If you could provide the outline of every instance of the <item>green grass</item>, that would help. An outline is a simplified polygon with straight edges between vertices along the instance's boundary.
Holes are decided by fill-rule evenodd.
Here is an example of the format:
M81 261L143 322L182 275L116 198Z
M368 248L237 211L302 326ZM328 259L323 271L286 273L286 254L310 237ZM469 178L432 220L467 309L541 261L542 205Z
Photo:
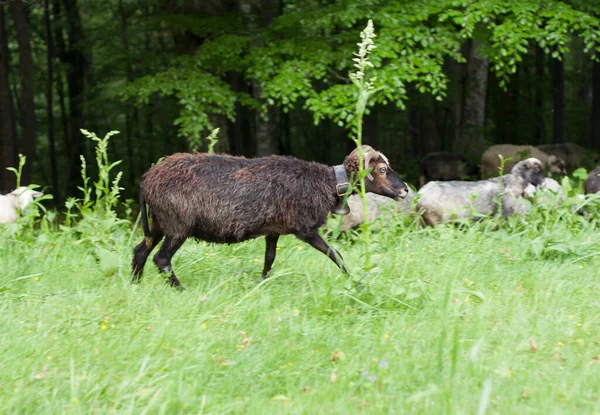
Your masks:
M255 414L440 413L497 414L600 413L600 360L600 301L599 257L594 255L599 237L595 223L575 226L558 221L551 226L514 227L491 232L479 223L461 230L451 227L410 231L382 223L372 239L373 259L377 266L367 274L360 268L364 247L357 238L344 238L330 243L341 251L354 276L363 276L362 291L344 288L351 285L325 256L292 237L282 237L271 277L262 285L259 280L265 242L261 239L235 245L215 246L188 241L175 257L174 267L187 291L176 292L164 283L150 260L141 285L131 285L128 270L132 249L142 235L119 231L112 233L118 268L103 272L90 244L66 233L17 237L0 226L0 413L234 413ZM547 233L586 249L533 253L534 240ZM537 351L531 350L530 338L537 344Z

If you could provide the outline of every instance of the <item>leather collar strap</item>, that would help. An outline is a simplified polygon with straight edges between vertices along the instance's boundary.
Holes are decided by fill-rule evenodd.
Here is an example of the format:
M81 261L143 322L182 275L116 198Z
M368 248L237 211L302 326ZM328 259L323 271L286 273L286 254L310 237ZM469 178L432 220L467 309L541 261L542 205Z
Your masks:
M333 167L336 179L336 193L339 198L348 194L349 194L350 188L350 184L347 177L346 172L344 165L337 165Z

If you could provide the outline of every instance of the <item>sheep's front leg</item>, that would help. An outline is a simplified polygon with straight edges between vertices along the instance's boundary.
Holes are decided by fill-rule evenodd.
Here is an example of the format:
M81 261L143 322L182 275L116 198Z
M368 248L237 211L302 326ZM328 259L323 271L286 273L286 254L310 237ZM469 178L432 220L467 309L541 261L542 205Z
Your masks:
M265 279L267 275L270 270L275 259L277 243L279 236L278 234L267 234L266 237L266 248L264 266L261 278Z
M340 269L344 274L348 275L349 271L348 270L343 262L342 256L334 249L329 246L318 233L312 235L307 237L302 237L296 236L300 239L308 243L313 247L328 256Z

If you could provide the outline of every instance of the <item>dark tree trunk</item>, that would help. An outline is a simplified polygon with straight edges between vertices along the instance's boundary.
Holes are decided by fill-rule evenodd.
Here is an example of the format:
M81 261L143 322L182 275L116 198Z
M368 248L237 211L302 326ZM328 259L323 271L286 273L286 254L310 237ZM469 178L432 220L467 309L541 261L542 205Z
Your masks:
M4 6L0 4L0 115L0 150L0 192L5 193L14 189L15 183L15 176L11 173L6 171L6 167L14 167L16 159L15 144L15 134L13 120L14 115L13 98L9 82L9 61L7 35L5 23L5 10Z
M55 139L54 132L53 93L53 82L54 74L53 65L54 49L50 19L49 0L44 0L44 14L45 34L47 50L47 61L46 103L48 130L48 134L50 165L50 175L51 183L54 199L56 203L60 203L60 195L57 168L57 160Z
M21 180L23 184L28 185L31 181L31 166L33 163L35 155L36 123L34 99L34 82L35 76L31 48L29 24L27 18L25 9L21 0L15 0L11 3L17 41L19 46L20 101L20 109L21 139L20 152L26 156L28 162L24 166Z
M77 0L63 0L63 6L67 22L67 37L68 49L66 53L68 96L70 115L69 125L71 146L69 154L67 189L67 194L74 195L77 191L77 186L81 184L79 155L84 155L85 149L84 138L80 132L84 121L84 93L86 73L86 65L84 51L84 37Z
M565 107L564 96L565 98L564 61L550 57L550 64L552 88L553 116L553 143L561 143L565 142Z
M590 147L600 151L600 62L593 61L592 75L593 95L592 101L591 138Z
M65 89L62 69L59 65L56 75L56 85L59 101L61 116L61 124L63 132L64 149L65 149L67 161L69 158L70 146L68 117L65 100ZM66 62L66 48L63 36L61 18L61 13L60 2L57 0L52 0L53 10L53 16L55 23L53 27L54 32L55 54L60 60L62 62Z
M461 133L457 142L455 141L454 150L470 158L477 159L485 149L484 134L483 130L486 116L485 110L486 106L489 61L479 53L479 49L482 42L478 40L473 39L469 41L470 45L466 69L466 75L464 89L464 96L461 125Z
M543 49L537 45L536 49L535 64L535 72L536 76L535 85L534 122L535 122L534 131L534 136L538 143L546 143L546 137L545 121L544 110L544 85L543 81L545 74L545 58Z
M463 113L466 72L466 63L461 63L449 58L445 63L445 71L448 75L449 80L448 91L448 99L444 101L443 105L447 105L447 111L449 120L446 133L449 139L444 141L443 151L454 151L455 143L460 142ZM466 58L468 58L469 50L469 42L464 42L461 46L460 52Z
M235 103L235 121L229 123L229 146L231 154L238 155L252 155L247 152L248 143L252 138L248 132L250 130L249 126L247 110L238 102ZM241 74L234 72L228 72L228 81L231 89L235 92L242 92L246 90L248 86L245 82Z
M411 153L419 159L425 155L422 143L422 137L420 129L419 116L418 110L416 102L407 105L408 115L408 127L412 145L412 149ZM412 94L411 94L414 98L414 89ZM416 97L412 100L416 101Z
M256 146L255 155L260 156L278 154L281 152L278 128L278 118L279 112L277 107L269 105L263 115L258 109L255 113L254 120L255 138ZM249 29L253 34L252 47L260 46L262 42L259 34L261 29L268 27L272 22L277 12L275 0L240 0L239 6L241 11L246 14L247 24ZM262 104L264 104L263 89L257 80L252 80L252 94L255 99Z
M122 0L119 0L118 6L119 16L118 15L121 25L121 40L126 56L126 78L128 83L133 80L133 70L131 61L130 46L128 34L128 28L127 15ZM128 179L131 184L133 184L135 180L135 171L133 149L133 124L131 111L127 105L124 110L125 111L126 131L126 148L128 168L129 175Z
M371 146L376 149L380 148L379 147L379 126L377 112L376 108L371 108L370 114L364 116L363 121L364 121L363 132L363 143Z
M440 140L436 120L433 98L429 96L425 97L420 110L419 128L420 128L423 142L424 154L440 151Z

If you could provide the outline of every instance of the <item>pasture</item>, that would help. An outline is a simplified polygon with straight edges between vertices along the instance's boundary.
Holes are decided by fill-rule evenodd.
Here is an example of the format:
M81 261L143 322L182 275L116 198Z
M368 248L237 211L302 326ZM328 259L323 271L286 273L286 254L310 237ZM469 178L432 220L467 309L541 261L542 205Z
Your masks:
M0 227L0 407L3 413L256 413L346 414L351 413L470 413L487 414L600 413L600 322L598 233L596 220L587 221L563 208L553 212L538 209L528 217L490 220L472 224L421 229L402 219L375 222L369 248L375 268L363 270L365 246L358 232L327 239L341 252L359 286L342 275L332 261L292 236L282 237L271 277L262 284L259 279L264 253L264 238L240 244L216 246L188 241L174 259L174 266L186 290L180 293L166 285L150 260L141 284L130 284L131 252L143 235L131 222L91 215L60 230L48 225L34 231L24 225Z

